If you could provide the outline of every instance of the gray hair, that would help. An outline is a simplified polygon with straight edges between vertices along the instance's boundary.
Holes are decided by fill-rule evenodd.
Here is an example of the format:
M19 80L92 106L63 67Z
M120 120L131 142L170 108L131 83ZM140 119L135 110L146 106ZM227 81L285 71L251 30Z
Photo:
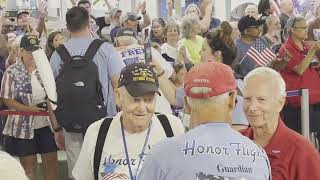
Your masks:
M249 79L254 76L258 76L271 77L271 78L276 80L278 85L278 92L279 92L281 97L286 97L286 86L285 82L280 74L276 71L268 67L260 67L251 71L245 76L243 81L245 86L248 80Z
M223 94L216 96L215 96L205 99L198 99L187 97L190 105L193 110L201 110L203 106L210 107L214 106L217 107L223 107L224 104L228 103L229 92ZM211 91L213 89L206 87L194 87L189 90L194 94L205 94Z
M195 17L192 17L186 16L182 19L181 30L182 38L187 38L187 39L191 37L191 34L195 25L198 24L199 24L199 19Z
M118 43L117 45L118 47L120 43L121 45L122 46L128 46L132 44L138 44L138 40L135 38L131 36L119 36L121 37L116 37L115 39L117 42Z
M297 17L290 17L287 21L285 28L285 31L283 31L287 33L287 37L289 35L290 37L292 33L291 30L295 25L297 22L305 21L307 20L303 17L299 16Z
M185 15L187 15L187 13L191 7L195 7L198 13L198 15L200 15L200 11L197 5L195 4L189 4L186 9L185 11Z

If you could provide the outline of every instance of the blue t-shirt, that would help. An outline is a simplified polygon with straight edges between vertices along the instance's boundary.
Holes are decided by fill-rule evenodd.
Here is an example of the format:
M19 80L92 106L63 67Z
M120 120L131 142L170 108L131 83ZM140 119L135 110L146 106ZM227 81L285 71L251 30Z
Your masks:
M199 126L193 129L186 134L163 141L154 146L144 162L141 172L138 179L143 180L204 180L211 179L254 180L267 180L271 179L271 170L269 161L264 150L259 146L246 137L234 130L227 123L207 123Z
M113 87L111 83L111 77L115 75L119 75L121 70L124 66L120 59L118 54L115 50L113 46L108 43L103 43L97 52L92 61L97 65L98 69L99 79L102 86L102 91L104 100L107 110L107 115L113 116L117 113L113 90ZM91 43L95 39L87 37L80 37L78 38L71 38L68 42L64 43L65 46L69 52L71 56L83 56ZM51 57L50 62L54 76L57 77L59 74L61 66L63 62L57 52L55 51Z

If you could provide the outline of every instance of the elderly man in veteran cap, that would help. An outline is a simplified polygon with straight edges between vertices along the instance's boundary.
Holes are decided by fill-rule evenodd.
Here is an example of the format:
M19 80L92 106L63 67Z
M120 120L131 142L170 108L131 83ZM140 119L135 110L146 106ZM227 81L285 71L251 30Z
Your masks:
M186 134L172 138L155 145L145 160L144 165L138 179L143 180L188 180L227 179L266 180L270 179L271 171L268 159L266 154L262 148L230 127L232 120L232 113L235 106L236 92L236 81L230 67L221 63L213 62L202 63L192 68L188 73L185 79L184 88L186 93L185 102L185 109L191 113L191 126L193 129Z
M79 158L73 170L73 176L78 180L128 179L135 180L141 169L145 157L149 152L153 145L164 139L184 133L184 129L180 120L174 116L169 114L155 114L155 105L157 98L159 86L157 76L151 67L143 63L134 63L125 67L121 73L119 83L119 88L115 90L117 104L122 111L112 118L106 118L92 124L88 129L85 136L84 141Z
M265 67L261 67L255 69L247 74L244 79L244 88L243 95L244 99L243 108L251 127L244 131L242 133L264 148L271 162L272 174L272 180L303 180L320 179L320 157L314 146L309 142L304 137L287 127L281 119L279 114L282 109L285 102L286 95L285 82L279 73L270 68Z

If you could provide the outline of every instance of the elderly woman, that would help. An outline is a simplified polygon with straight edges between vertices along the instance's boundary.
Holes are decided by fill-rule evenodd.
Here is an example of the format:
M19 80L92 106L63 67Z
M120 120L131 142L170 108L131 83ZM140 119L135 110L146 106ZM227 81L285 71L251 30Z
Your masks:
M36 180L37 154L41 154L42 160L44 167L45 180L56 180L58 175L57 170L57 147L54 138L54 133L51 131L49 118L47 116L25 115L8 115L8 117L4 129L2 133L8 137L5 146L6 151L13 155L18 156L23 167L27 175L30 180ZM3 77L0 95L5 105L11 110L23 112L35 112L46 111L46 94L32 55L32 51L38 48L39 40L34 36L26 35L21 38L20 49L21 59L14 64L8 67L5 72Z
M262 38L266 40L270 46L277 44L281 44L281 25L279 17L275 16L269 16L268 18L267 16L266 22L263 27Z
M182 21L181 30L182 35L182 39L179 41L179 45L186 48L187 53L190 55L192 63L195 64L201 63L200 62L201 57L200 56L200 51L204 40L201 36L197 35L201 32L198 18L192 17L184 17Z
M200 13L200 11L197 5L195 4L189 4L186 9L185 12L185 16L194 16L199 17Z
M250 17L258 18L258 9L257 5L253 4L250 4L246 7L245 12L245 16L252 16Z
M65 40L63 34L62 36L62 32L58 31L55 31L49 34L46 44L47 43L45 47L45 51L48 58L50 60L51 57L56 48L60 45L64 43Z
M164 29L166 25L166 22L162 19L164 18L157 18L152 20L151 31L150 38L151 42L154 42L160 44L158 45L162 45L165 41L164 33Z
M288 40L284 43L280 50L280 57L288 57L288 61L287 64L280 72L282 76L286 83L286 87L287 91L290 91L302 89L308 89L310 96L309 100L310 106L310 132L320 132L320 123L319 119L320 115L320 77L318 73L311 62L318 58L316 56L316 51L320 51L320 42L315 42L311 47L304 41L307 37L307 27L306 20L302 17L293 17L288 20L287 24L287 28L289 36ZM301 123L300 108L301 106L300 97L287 97L286 104L283 111L284 120L287 126L292 129L298 132L301 132Z
M244 79L244 89L243 94L244 98L243 109L249 122L251 127L241 133L244 134L261 146L266 152L270 161L273 180L297 180L320 179L320 173L319 169L320 165L320 158L319 154L311 143L303 137L290 129L284 124L280 117L280 112L285 104L286 94L286 86L284 81L279 73L270 68L264 67L260 67L253 70L246 75Z

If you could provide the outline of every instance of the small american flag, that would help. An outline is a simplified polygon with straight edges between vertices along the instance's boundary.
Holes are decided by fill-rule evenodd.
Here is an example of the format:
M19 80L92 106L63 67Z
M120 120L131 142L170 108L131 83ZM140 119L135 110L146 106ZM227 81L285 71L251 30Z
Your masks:
M127 180L128 178L128 176L126 174L120 173L109 173L103 176L103 180L120 180L118 179L122 180L120 179Z
M272 0L271 2L273 6L275 9L274 15L277 16L279 16L281 13L280 8L280 4L281 0Z
M271 61L275 59L276 55L266 44L266 43L263 39L259 38L257 38L249 49L246 54L246 56L250 57L258 66L264 66L268 65Z

